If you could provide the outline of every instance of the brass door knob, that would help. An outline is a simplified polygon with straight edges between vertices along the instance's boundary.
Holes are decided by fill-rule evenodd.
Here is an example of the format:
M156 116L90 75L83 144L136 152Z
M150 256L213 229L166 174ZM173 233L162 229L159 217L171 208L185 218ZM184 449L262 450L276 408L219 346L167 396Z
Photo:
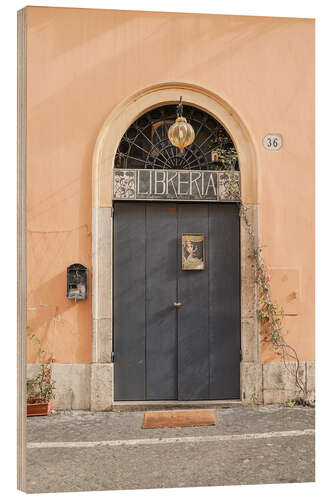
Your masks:
M178 308L182 306L182 303L180 302L174 302L173 306L174 304L174 307Z

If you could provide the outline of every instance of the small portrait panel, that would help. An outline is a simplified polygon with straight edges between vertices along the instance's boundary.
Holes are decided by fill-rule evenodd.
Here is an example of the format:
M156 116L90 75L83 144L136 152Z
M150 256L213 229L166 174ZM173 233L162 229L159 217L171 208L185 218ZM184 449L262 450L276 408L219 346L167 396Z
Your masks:
M182 234L182 270L205 270L205 257L204 238L204 234L191 233L189 234Z

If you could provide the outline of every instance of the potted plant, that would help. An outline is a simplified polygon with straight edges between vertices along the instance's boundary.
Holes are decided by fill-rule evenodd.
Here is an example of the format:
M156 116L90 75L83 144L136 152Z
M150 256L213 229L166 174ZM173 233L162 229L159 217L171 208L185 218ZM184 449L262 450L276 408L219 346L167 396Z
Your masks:
M28 336L32 341L38 345L38 355L40 367L38 372L33 378L27 378L27 416L47 415L50 413L53 401L55 397L55 382L52 378L52 369L51 364L54 360L51 358L45 362L45 352L40 345L40 339L34 334L29 334Z
M211 149L211 159L210 168L220 170L229 170L234 171L236 167L238 159L238 155L237 151L234 146L230 141L230 138L224 135L223 131L220 131L217 135L211 142L209 145Z

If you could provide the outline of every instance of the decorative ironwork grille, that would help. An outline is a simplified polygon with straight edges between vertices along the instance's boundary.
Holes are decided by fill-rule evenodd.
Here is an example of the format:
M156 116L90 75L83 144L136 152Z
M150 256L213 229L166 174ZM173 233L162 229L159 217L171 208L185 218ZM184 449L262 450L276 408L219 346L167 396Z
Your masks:
M238 165L237 152L230 136L225 129L217 120L207 113L195 107L184 105L184 111L183 115L195 130L195 140L190 146L186 147L183 154L171 144L168 138L168 129L175 120L176 116L176 105L165 105L151 110L139 118L131 125L122 138L117 150L115 160L115 168L128 169L181 169L204 170L239 170Z

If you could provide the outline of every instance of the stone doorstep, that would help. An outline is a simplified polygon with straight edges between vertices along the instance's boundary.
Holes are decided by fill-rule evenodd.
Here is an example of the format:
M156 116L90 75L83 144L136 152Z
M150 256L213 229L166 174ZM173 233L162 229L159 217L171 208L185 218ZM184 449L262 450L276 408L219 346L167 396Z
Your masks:
M117 401L112 404L112 411L122 412L123 411L144 411L149 410L186 409L196 409L194 408L202 409L207 408L226 409L231 408L235 409L244 407L241 400L207 400L203 401Z

